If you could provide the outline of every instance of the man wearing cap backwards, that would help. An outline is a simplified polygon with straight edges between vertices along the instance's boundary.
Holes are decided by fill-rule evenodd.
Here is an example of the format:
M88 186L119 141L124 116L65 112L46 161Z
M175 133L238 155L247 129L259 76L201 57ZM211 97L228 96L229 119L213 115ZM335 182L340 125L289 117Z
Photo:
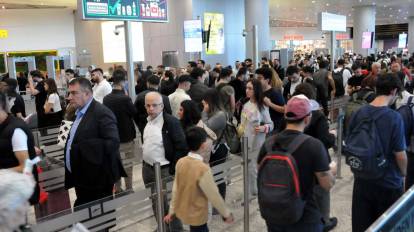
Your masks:
M321 187L328 191L334 186L334 175L336 175L336 163L329 164L325 148L321 142L313 137L309 137L291 154L296 162L299 175L301 193L302 197L306 202L302 217L299 221L294 224L288 225L279 225L275 224L270 221L266 221L269 232L278 231L296 231L319 232L323 231L323 226L321 218L321 214L315 203L313 196L313 190L315 183L315 176ZM270 137L273 141L272 150L286 150L289 144L298 136L302 134L304 130L311 120L312 105L309 99L303 95L298 95L291 98L285 107L285 119L287 123L286 129L284 130L275 137ZM270 152L263 146L259 154L257 162L259 164L264 157ZM276 214L278 209L274 209ZM269 143L266 140L265 144Z

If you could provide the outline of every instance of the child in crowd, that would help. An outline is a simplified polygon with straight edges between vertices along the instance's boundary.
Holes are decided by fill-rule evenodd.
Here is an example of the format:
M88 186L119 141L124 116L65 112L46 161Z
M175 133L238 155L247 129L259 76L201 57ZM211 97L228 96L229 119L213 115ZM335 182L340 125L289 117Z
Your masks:
M227 223L232 223L234 219L232 215L225 205L225 202L219 193L209 166L203 162L203 157L199 154L204 154L203 150L208 149L207 135L203 128L195 127L191 127L186 132L186 139L190 151L187 156L180 159L176 165L176 172L173 187L172 198L169 210L169 214L164 217L164 221L167 223L171 222L173 215L177 217L185 224L190 225L190 232L208 232L207 222L208 220L208 202L210 201L213 205L223 217L223 220Z

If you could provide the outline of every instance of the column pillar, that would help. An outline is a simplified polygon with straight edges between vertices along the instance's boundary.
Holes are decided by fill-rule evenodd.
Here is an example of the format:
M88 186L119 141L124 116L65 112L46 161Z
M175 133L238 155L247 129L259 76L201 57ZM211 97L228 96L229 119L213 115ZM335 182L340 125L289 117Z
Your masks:
M408 19L408 50L411 55L414 51L414 16L410 16Z
M246 39L246 58L253 58L253 36L252 29L253 25L258 25L258 51L259 59L263 56L269 57L270 43L271 43L270 38L269 12L269 0L245 0L245 28L248 32Z
M366 31L374 32L374 37L375 37L375 22L376 6L368 5L370 6L354 6L353 19L353 48L355 53L365 56L369 55L368 49L362 49L362 36L363 32L368 32ZM373 44L373 48L375 45L375 38L374 39Z

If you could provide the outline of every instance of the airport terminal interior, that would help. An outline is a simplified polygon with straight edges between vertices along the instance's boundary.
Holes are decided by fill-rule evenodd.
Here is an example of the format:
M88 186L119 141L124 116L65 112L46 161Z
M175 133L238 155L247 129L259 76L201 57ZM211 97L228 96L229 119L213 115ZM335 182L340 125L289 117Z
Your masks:
M0 0L0 232L110 231L167 232L249 232L347 232L414 231L414 19L414 1L409 0L42 0Z

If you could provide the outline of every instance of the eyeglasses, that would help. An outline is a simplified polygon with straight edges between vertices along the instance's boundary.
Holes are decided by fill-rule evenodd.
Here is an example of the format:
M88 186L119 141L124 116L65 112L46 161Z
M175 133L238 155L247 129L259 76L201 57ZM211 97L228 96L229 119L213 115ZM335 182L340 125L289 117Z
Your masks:
M146 104L145 107L147 108L151 108L149 107L155 108L163 104L164 103L159 103L157 104Z

